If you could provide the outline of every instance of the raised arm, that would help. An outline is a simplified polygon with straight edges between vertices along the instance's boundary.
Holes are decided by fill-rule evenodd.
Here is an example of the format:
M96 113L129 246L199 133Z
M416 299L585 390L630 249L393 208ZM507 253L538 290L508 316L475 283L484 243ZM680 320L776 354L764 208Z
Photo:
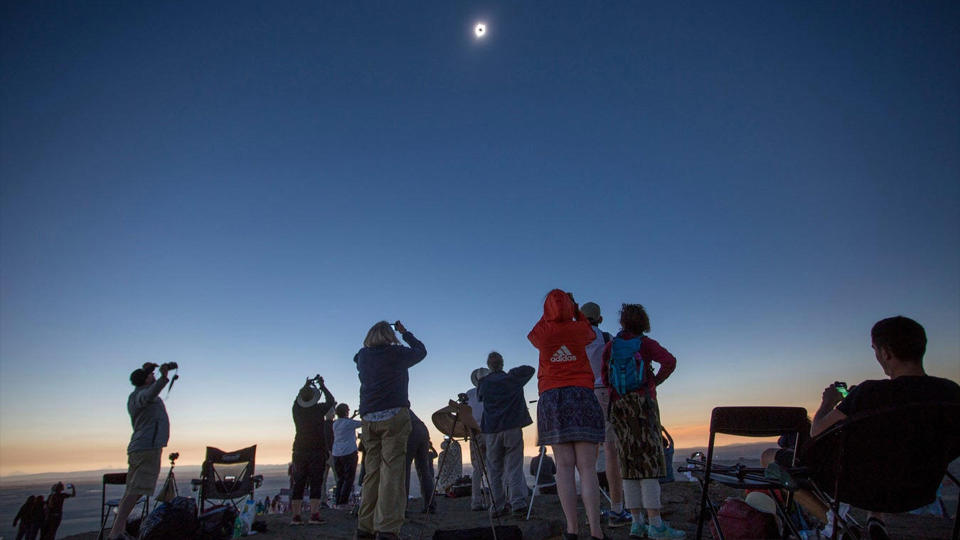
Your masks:
M523 365L511 369L508 373L518 386L522 387L532 378L536 371L532 366Z
M136 404L139 408L147 404L146 403L151 402L157 399L162 390L169 381L167 374L167 370L160 366L161 377L156 380L149 388L147 391L137 394L136 399Z
M403 357L407 367L412 367L424 359L427 353L424 344L415 337L411 332L405 330L401 335L402 339L410 346L404 349Z

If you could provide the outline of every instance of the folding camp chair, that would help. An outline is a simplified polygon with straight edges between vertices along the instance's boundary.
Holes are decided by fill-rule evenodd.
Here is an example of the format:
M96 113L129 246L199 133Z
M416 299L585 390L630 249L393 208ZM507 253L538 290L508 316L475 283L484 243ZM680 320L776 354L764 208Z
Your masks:
M127 473L109 473L103 475L102 479L101 502L101 513L100 530L98 536L98 540L104 539L104 532L112 528L112 521L109 528L107 522L114 509L119 506L122 497L107 499L107 486L125 486ZM144 496L137 501L137 505L142 505L141 519L147 514L149 503L149 496Z
M200 479L195 479L191 481L194 490L199 489L199 503L198 510L200 514L204 514L206 501L217 500L222 503L228 501L240 512L239 501L254 494L254 490L262 485L263 475L254 475L255 465L256 445L250 447L228 453L213 447L207 447L205 460L202 466Z
M846 531L850 527L838 510L840 502L868 511L892 513L906 512L936 501L937 491L945 475L957 484L957 479L947 469L950 462L960 456L960 403L929 402L895 406L854 415L811 440L803 447L800 458L808 469L814 494L834 510L833 534L835 539L841 529ZM954 519L953 539L960 537L960 501Z
M799 532L788 517L787 510L791 503L796 485L764 477L764 468L750 468L739 465L721 466L713 464L715 437L717 433L748 437L793 436L794 443L799 440L800 432L808 427L806 409L791 407L717 407L712 411L706 460L687 459L688 465L680 470L692 472L701 485L701 498L696 539L702 538L704 519L709 514L720 539L724 539L718 516L718 510L708 496L710 483L714 482L740 489L767 490L777 504L777 511L788 530L799 538ZM783 488L789 492L786 502L782 503L773 491Z

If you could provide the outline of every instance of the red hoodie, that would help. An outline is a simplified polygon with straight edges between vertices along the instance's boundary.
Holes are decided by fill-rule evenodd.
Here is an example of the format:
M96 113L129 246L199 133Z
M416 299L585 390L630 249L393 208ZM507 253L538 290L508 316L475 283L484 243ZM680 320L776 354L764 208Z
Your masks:
M544 304L544 314L528 335L528 339L539 351L538 389L540 394L551 389L569 386L579 386L592 389L594 385L594 376L584 347L595 339L595 333L586 317L575 308L567 293L559 289L554 289L548 294Z

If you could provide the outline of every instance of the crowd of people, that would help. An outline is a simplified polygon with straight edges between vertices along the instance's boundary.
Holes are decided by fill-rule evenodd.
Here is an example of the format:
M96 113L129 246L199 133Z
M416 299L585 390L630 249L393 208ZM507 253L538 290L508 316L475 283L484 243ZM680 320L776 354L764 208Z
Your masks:
M41 495L29 496L17 513L13 521L13 526L17 528L17 540L25 539L34 540L39 536L40 540L54 540L63 516L63 507L65 499L76 496L76 488L71 484L65 484L58 482L52 486L46 499ZM69 489L70 493L65 492Z
M621 304L617 335L601 331L601 308L592 301L580 306L571 293L555 288L545 297L543 314L526 337L539 352L538 367L522 365L506 370L502 354L490 351L485 365L469 374L472 387L431 418L446 435L438 458L425 424L411 411L408 393L409 370L427 357L426 347L400 322L379 322L371 327L354 359L360 384L358 409L337 402L320 375L306 381L294 400L292 414L296 430L291 469L291 524L320 524L328 471L335 472L334 508L357 510L356 538L396 539L405 519L412 465L418 476L425 513L436 512L433 460L438 460L437 490L445 492L461 482L462 454L453 429L445 430L437 420L449 417L462 426L458 436L469 441L472 467L471 508L504 519L525 517L531 491L525 479L523 429L533 423L522 388L536 375L539 395L536 414L538 445L551 448L552 458L541 453L529 473L539 475L538 484L553 483L565 518L564 539L578 538L577 474L591 539L604 539L598 470L603 470L610 501L606 527L630 526L630 538L683 538L686 534L663 520L660 481L668 472L657 391L676 369L677 359L650 335L649 314L641 304ZM877 322L871 334L875 356L890 380L863 382L843 398L834 386L827 387L811 425L811 437L857 412L897 404L934 400L960 402L960 386L951 381L926 375L921 364L927 341L922 326L903 316ZM158 395L168 380L166 366L160 366L160 378L154 378L152 363L130 374L134 387L127 404L135 432L128 447L129 465L127 488L110 538L119 538L133 502L154 488L159 473L160 453L169 435L169 419ZM780 462L796 448L780 448L763 454L764 463ZM883 515L870 516L876 538L882 538ZM361 489L358 503L352 499L358 463ZM823 505L810 511L822 519Z

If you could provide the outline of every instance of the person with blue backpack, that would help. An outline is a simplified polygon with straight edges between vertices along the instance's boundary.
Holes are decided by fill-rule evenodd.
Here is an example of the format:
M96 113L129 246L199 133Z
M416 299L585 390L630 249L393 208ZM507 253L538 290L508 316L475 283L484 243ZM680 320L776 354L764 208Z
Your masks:
M604 347L602 368L603 384L610 388L609 418L614 428L619 443L617 447L623 484L625 502L633 517L630 538L683 538L686 534L669 526L661 517L660 485L657 478L666 476L669 465L665 459L659 409L656 398L656 389L676 368L676 358L653 339L645 335L650 329L649 318L643 306L638 304L623 304L620 313L621 332ZM645 509L648 523L644 523L641 509ZM653 363L660 365L655 373Z

